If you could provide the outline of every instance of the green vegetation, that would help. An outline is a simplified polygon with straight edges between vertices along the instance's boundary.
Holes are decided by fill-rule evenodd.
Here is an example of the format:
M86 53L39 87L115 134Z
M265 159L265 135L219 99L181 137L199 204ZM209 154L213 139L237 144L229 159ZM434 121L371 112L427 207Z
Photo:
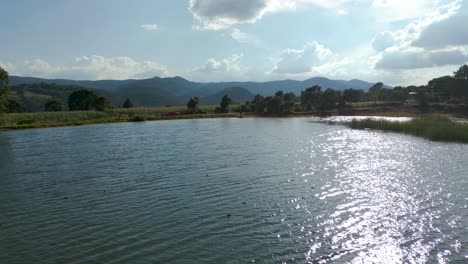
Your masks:
M44 107L47 102L54 100L61 102L63 106L63 110L66 110L66 105L62 103L67 101L70 95L74 92L81 90L86 88L73 85L61 85L45 83L34 83L32 84L22 84L11 86L9 87L11 96L27 109L25 111L32 112L37 112L44 111ZM94 89L94 91L98 97L104 97L108 99L112 99L114 97L111 94L104 91ZM117 103L117 97L113 100Z
M61 102L57 100L49 100L44 106L45 111L48 112L58 112L63 110L63 106Z
M104 112L88 111L77 111L73 112L48 112L26 113L17 113L5 114L0 116L0 129L11 129L32 128L49 127L66 126L87 124L111 122L116 121L115 119Z
M241 87L224 88L223 94L217 93L212 97L206 96L209 92L202 90L193 90L189 93L201 95L190 98L184 107L135 107L129 96L112 99L123 103L121 108L115 109L108 98L113 98L110 93L69 85L61 85L41 83L33 83L16 85L10 91L8 73L0 68L0 114L7 113L0 121L0 129L55 126L94 123L156 120L186 118L198 118L220 116L235 116L232 111L258 116L311 115L372 115L395 116L416 116L423 113L442 114L450 114L462 117L468 116L468 105L461 102L468 102L468 65L462 65L452 76L447 76L431 80L427 85L389 88L380 82L372 85L367 92L355 89L335 90L330 88L324 89L317 85L303 89L298 97L292 92L285 93L281 90L270 96L256 95L251 100L239 105L231 105L240 99L252 94ZM8 113L18 113L26 111L58 112L54 115L42 113L24 115L8 115ZM219 106L203 106L205 99L220 102ZM148 84L145 90L159 89ZM186 93L179 98L188 99ZM188 84L179 78L174 79ZM95 111L103 112L97 115ZM237 99L230 95L235 94ZM183 94L182 88L179 94Z
M134 107L134 106L130 99L128 97L124 102L122 106L124 108L130 108Z
M373 120L369 119L361 120L353 120L348 126L354 129L372 129L402 133L413 135L426 138L435 141L461 142L468 143L468 124L456 123L445 117L429 116L423 116L425 117L420 117L408 122L393 122L382 120Z
M25 108L16 98L12 96L11 92L8 86L9 82L9 77L8 73L4 69L0 67L0 114L5 113L17 113L24 112Z
M228 113L229 111L229 106L232 102L232 100L228 95L224 95L221 100L220 107L215 110L218 113Z
M8 87L8 83L9 79L8 74L4 69L0 67L0 114L1 114L7 111L7 105Z
M72 111L50 112L20 113L12 113L0 115L0 130L35 128L70 126L105 123L126 122L136 122L156 120L187 119L227 117L238 117L236 113L218 114L214 113L217 106L200 106L199 111L206 114L193 114L188 111L186 107L154 107L148 108L142 107L109 109L105 111ZM232 112L239 105L231 105L229 109ZM169 115L169 113L178 113L174 115Z
M190 111L193 114L198 113L199 107L198 109L199 99L198 97L192 97L187 103L187 107Z
M92 90L82 89L72 93L69 97L67 102L68 106L71 111L88 110L92 110L103 111L112 107L106 98L102 97L98 97L98 95Z

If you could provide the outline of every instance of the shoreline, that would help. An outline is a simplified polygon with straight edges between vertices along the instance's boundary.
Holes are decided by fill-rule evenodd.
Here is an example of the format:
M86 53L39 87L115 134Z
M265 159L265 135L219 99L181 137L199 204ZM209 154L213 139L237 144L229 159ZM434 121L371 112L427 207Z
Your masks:
M420 112L415 106L407 105L396 105L386 104L368 106L332 109L328 111L294 112L286 114L255 113L251 112L244 112L241 117L238 112L168 115L164 115L159 108L143 108L117 109L105 112L88 111L68 112L70 111L58 112L49 112L29 113L7 114L0 116L0 131L8 131L45 128L77 126L103 124L135 122L175 120L200 119L223 118L284 118L309 117L351 116L371 116L394 117L416 117L423 114L451 117L464 117L448 111L441 111L440 107L430 107L427 112Z

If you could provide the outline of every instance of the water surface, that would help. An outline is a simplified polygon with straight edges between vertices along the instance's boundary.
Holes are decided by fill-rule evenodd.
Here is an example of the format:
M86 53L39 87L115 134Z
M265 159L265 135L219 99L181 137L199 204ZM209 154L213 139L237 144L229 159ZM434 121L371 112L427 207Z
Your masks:
M225 119L172 121L114 124L4 132L0 133L0 263L362 263L466 263L468 259L468 145L432 142L411 136L371 131L352 130L340 125L335 126L310 122L309 118L271 119Z

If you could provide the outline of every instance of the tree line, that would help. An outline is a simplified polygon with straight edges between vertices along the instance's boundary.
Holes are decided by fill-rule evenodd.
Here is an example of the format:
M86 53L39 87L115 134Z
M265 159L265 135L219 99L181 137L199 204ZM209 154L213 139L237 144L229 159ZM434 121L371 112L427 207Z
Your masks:
M326 89L316 85L303 90L300 95L279 91L271 96L264 96L257 94L252 100L240 105L236 111L247 112L283 114L291 112L306 111L325 111L329 109L349 106L357 102L382 101L405 102L414 101L425 107L430 102L464 102L468 105L468 65L463 65L451 76L444 76L430 80L427 85L387 88L380 82L373 85L367 92L355 89L335 90L330 88ZM113 107L106 97L98 96L94 90L81 89L70 94L67 101L68 109L72 111L83 110L90 110L103 111ZM0 113L25 112L24 106L12 97L8 87L9 81L8 73L0 67ZM64 104L58 100L50 100L44 106L45 111L61 111L65 109ZM227 113L230 105L234 102L225 94L216 110L217 113ZM186 106L190 113L200 113L199 106L201 100L197 97L191 97ZM125 108L135 107L128 97L121 106Z
M373 102L382 101L387 102L416 103L422 108L427 107L429 102L468 103L468 65L462 65L452 76L448 76L432 79L427 85L402 87L386 88L382 82L375 83L367 92L357 89L335 90L330 88L324 89L317 85L304 89L298 97L293 93L286 93L279 91L271 96L264 96L257 94L253 99L242 104L239 111L247 112L284 114L292 112L309 111L325 111L334 108L346 107L358 102Z

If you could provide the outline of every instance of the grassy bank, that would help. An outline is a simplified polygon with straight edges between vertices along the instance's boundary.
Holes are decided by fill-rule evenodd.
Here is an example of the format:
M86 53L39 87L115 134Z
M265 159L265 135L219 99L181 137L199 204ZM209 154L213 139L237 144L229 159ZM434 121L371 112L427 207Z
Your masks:
M201 114L183 114L188 109L184 107L161 107L141 108L115 109L103 112L93 111L74 111L52 112L20 113L0 115L0 130L7 130L51 127L74 126L81 125L107 123L147 121L158 120L187 119L227 117L233 117L238 116L238 113L218 114L214 113L215 106L204 106L199 109L205 113ZM170 112L179 112L179 115L164 115Z
M89 111L38 112L34 113L4 114L0 116L0 130L6 130L36 128L70 126L105 123L151 121L156 120L189 119L231 117L238 117L239 113L233 112L240 105L231 105L229 114L221 114L215 113L216 106L201 106L200 109L202 113L194 115L187 113L187 108L183 106L169 107L147 107L125 108L118 108L103 112ZM358 103L354 104L350 107L332 109L325 112L316 111L312 112L296 112L282 115L265 113L261 114L255 113L244 113L244 117L292 117L315 116L334 116L338 115L349 116L383 116L406 117L415 117L421 114L417 106L398 103L380 102L376 103ZM434 114L441 115L465 117L468 111L466 106L457 106L441 105L439 106L431 106L429 113ZM166 115L172 112L176 112L181 113L176 115ZM394 128L397 130L391 130L398 132L400 128ZM466 113L459 115L456 113Z
M429 116L423 116L425 117L420 117L408 122L393 122L381 120L373 120L369 119L361 120L353 120L348 126L354 129L372 129L402 133L413 135L436 141L459 142L468 143L468 124L464 124L456 123L445 117Z

